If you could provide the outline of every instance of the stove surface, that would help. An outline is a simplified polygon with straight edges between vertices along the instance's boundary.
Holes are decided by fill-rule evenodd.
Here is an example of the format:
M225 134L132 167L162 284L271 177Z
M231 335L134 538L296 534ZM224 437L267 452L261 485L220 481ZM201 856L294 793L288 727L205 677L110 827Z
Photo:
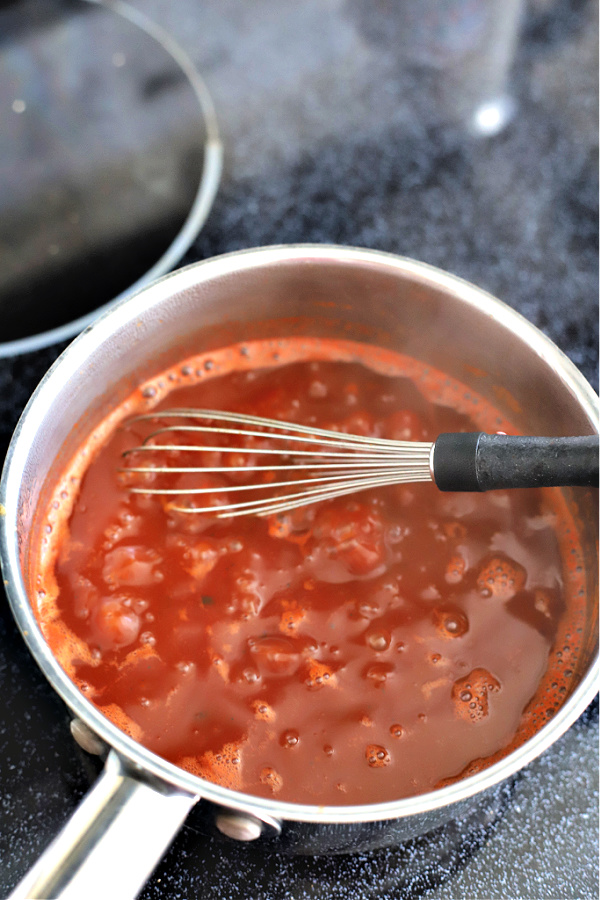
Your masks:
M423 64L406 67L393 5L379 0L251 0L243 5L231 0L178 0L136 0L136 5L174 35L188 51L207 81L217 108L226 151L224 181L206 226L183 261L188 262L240 248L274 243L327 242L373 247L420 259L468 279L512 305L550 336L595 385L598 359L597 264L597 4L575 0L529 2L512 68L509 91L516 104L516 116L495 138L470 135L424 75ZM254 848L206 838L185 826L141 894L141 898L250 898L269 900L316 898L504 898L596 900L598 893L598 702L551 749L498 791L486 808L400 848L344 857L265 856ZM6 895L56 833L96 777L101 763L81 750L70 737L68 712L30 659L5 602L0 603L0 894ZM0 360L0 459L26 400L62 346ZM37 28L52 28L52 19L32 0L17 0L0 11L15 15L38 9ZM474 12L479 3L445 0L440 9ZM477 22L458 18L464 24L452 46L460 48ZM56 4L56 15L68 16L73 3Z

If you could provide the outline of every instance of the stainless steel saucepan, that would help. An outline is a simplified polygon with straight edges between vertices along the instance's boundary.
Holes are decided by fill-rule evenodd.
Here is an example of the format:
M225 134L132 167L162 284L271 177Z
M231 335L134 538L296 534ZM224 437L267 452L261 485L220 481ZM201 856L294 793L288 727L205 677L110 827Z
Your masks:
M29 600L34 594L30 564L39 536L38 512L44 508L52 483L90 430L138 384L190 355L249 339L303 335L346 338L384 345L436 366L487 397L525 433L561 435L595 433L598 429L597 396L569 360L536 328L504 304L462 280L421 263L374 251L321 245L262 248L225 255L185 268L161 279L110 310L70 345L41 382L22 416L10 446L0 486L1 557L5 584L17 623L39 666L88 735L91 731L109 751L103 773L63 831L13 893L15 897L106 898L135 896L187 816L212 816L220 832L239 840L256 840L276 850L287 846L301 852L341 851L363 847L366 833L373 832L378 846L400 842L426 832L465 811L551 745L579 717L598 689L596 493L583 488L572 489L584 552L588 616L584 650L562 706L534 737L496 764L454 785L417 797L366 806L317 807L254 797L211 784L161 759L118 730L75 687L54 659L37 625Z

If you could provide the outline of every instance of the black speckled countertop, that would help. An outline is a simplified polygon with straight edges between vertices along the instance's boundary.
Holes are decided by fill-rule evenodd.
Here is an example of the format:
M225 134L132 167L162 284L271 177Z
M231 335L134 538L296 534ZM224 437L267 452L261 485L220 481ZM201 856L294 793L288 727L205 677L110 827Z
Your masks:
M495 138L470 134L440 67L432 70L424 56L407 66L407 24L397 23L399 5L379 0L255 0L241 4L233 0L136 0L136 5L169 30L189 52L206 79L217 108L225 147L224 179L209 220L183 262L245 247L276 243L327 242L373 247L420 259L467 278L515 307L547 333L595 385L598 359L597 209L598 181L597 3L584 0L531 0L525 7L508 86L517 114ZM185 826L140 896L149 898L382 898L504 898L596 900L598 893L598 707L594 703L571 730L509 785L502 786L488 811L399 849L345 857L263 857L250 848L206 840ZM74 808L96 776L100 764L73 743L67 711L40 674L20 639L5 602L0 605L0 892L6 896ZM29 394L62 347L0 360L0 457ZM443 0L433 17L435 26L444 10L463 26L450 47L456 54L477 25L480 8L494 6L493 0ZM450 44L436 50L447 66ZM424 0L420 11L436 8Z

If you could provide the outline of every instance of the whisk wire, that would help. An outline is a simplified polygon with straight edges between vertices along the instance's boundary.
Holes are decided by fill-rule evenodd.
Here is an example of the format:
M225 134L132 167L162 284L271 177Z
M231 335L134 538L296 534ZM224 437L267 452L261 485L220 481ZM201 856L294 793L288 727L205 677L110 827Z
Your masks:
M185 488L185 494L195 495L199 494L233 492L270 489L287 486L291 483L295 485L306 484L340 482L348 484L363 484L364 476L358 473L353 479L349 480L347 475L353 473L346 473L342 475L337 475L300 479L296 479L292 482L286 481L221 486L217 488L213 486L197 488ZM149 491L147 487L132 487L131 493L150 493L164 495L179 495L183 493L181 488L154 488ZM414 480L424 473L420 469L415 469L402 470L406 480ZM378 482L384 478L388 477L380 472L377 478ZM188 469L170 470L171 471L188 472ZM389 473L397 475L397 468ZM120 471L140 471L134 469ZM204 470L198 469L193 471L199 472ZM155 472L159 470L143 470Z
M271 491L283 488L292 489L286 493L226 504L199 506L167 502L167 508L184 513L209 513L219 518L246 515L265 516L380 486L432 480L430 460L432 443L399 441L338 432L244 414L208 410L176 409L138 416L132 422L165 418L224 422L233 427L175 423L155 430L142 441L141 445L124 451L123 458L137 453L184 452L238 454L250 460L262 456L280 458L283 464L267 465L241 464L235 459L233 465L180 466L170 464L122 466L120 472L155 475L258 473L301 473L302 477L276 481L192 487L163 487L152 484L132 485L130 489L133 493L172 496L236 493L250 491ZM285 447L222 446L191 443L151 443L161 436L169 433L216 434L239 438L253 438L286 443ZM309 449L298 449L291 445L314 445Z
M142 452L159 451L208 452L216 451L220 452L241 453L264 455L299 456L338 458L349 459L353 455L346 452L295 450L276 448L250 448L241 446L231 447L217 445L213 446L206 445L148 444L144 443L138 447L123 451L123 456L127 456L133 453ZM421 454L414 452L405 452L402 447L397 453L375 453L369 456L360 455L359 459L383 460L387 459L396 460L409 459ZM420 451L431 446L423 444ZM342 443L336 446L344 446Z
M173 504L168 507L174 511L186 513L212 513L218 518L226 518L239 515L247 515L252 514L260 516L269 515L276 512L282 512L322 500L354 493L360 490L393 484L412 483L416 481L430 481L430 476L407 476L403 474L392 478L375 478L352 481L329 488L325 487L305 490L289 494L252 501L245 501L228 505L197 507L178 506ZM212 493L220 493L222 489L213 489Z
M246 414L221 411L188 409L182 408L145 414L131 419L129 423L159 418L178 418L182 417L215 421L225 421L234 424L249 424L280 431L289 432L283 439L291 439L290 431L312 436L322 436L327 439L337 439L354 443L376 445L393 449L397 449L399 444L404 443L407 448L419 446L423 447L431 445L423 442L400 442L395 440L352 434L314 427ZM206 426L181 426L186 429L199 428L207 428L210 432L218 429ZM257 436L276 438L276 434L260 431ZM226 431L237 434L245 434L241 429L226 429ZM168 428L164 430L174 430Z

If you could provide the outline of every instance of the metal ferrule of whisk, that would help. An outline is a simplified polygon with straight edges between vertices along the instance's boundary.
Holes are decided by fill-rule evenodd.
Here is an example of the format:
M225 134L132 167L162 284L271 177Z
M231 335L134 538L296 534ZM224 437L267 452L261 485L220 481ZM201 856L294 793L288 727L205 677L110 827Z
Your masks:
M169 422L148 435L141 444L122 455L167 453L238 454L238 459L229 455L230 463L179 466L175 463L123 466L119 471L143 475L214 474L248 473L248 482L194 487L161 487L151 483L129 486L134 493L167 495L219 495L219 505L177 505L177 501L168 501L169 509L189 513L210 513L219 518L246 515L265 516L373 488L409 483L433 481L441 491L478 491L519 487L536 487L557 485L598 486L598 436L564 437L542 437L493 435L477 432L441 434L434 442L401 441L354 435L245 414L201 409L172 409L136 417L132 422L163 419ZM252 491L261 494L257 499L238 500L238 495L251 496ZM183 433L197 441L188 443L178 441ZM222 498L228 492L236 495L232 504ZM243 455L254 457L261 462L249 464ZM234 444L223 444L223 438L235 438ZM168 441L168 434L179 436L177 440Z

